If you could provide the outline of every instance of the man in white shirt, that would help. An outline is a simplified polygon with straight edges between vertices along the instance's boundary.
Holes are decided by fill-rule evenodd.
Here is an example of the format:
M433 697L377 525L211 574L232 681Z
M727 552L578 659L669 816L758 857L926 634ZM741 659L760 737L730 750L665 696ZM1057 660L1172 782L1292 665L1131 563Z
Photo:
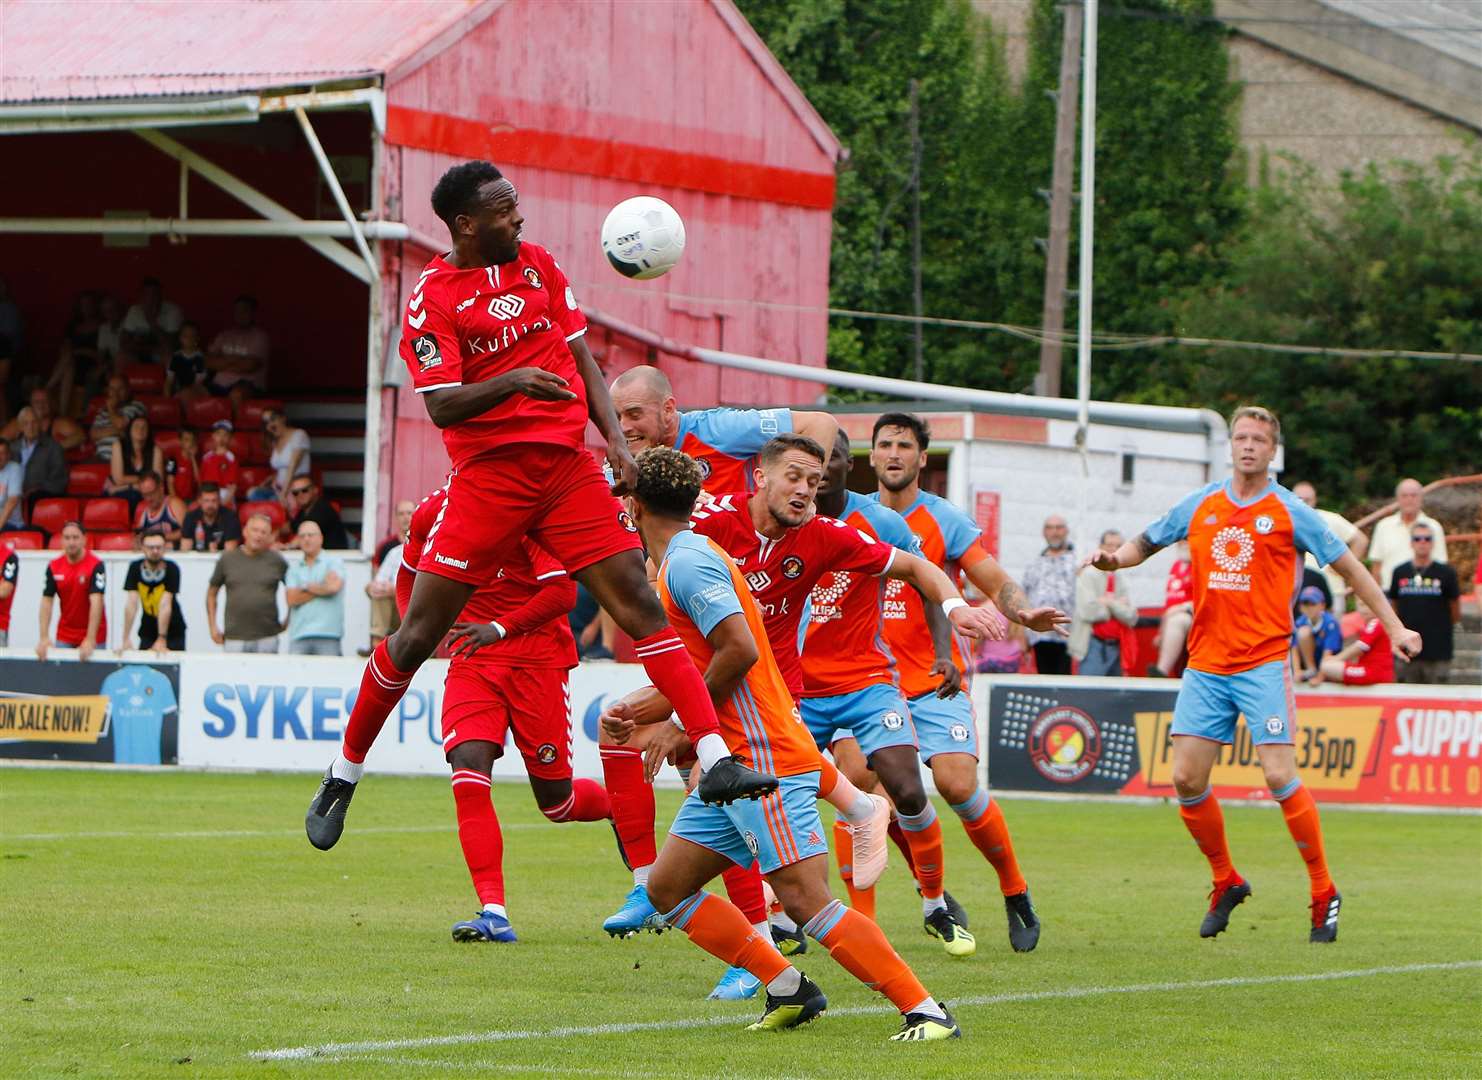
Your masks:
M178 305L163 299L162 286L158 279L150 277L142 282L140 299L127 310L120 332L134 337L143 351L150 352L162 346L172 346L183 321L183 315Z
M1413 478L1406 478L1397 485L1395 493L1398 511L1376 522L1368 551L1369 566L1380 585L1381 589L1388 590L1394 568L1412 557L1410 531L1417 522L1429 526L1434 536L1433 561L1444 563L1448 562L1444 531L1439 523L1422 511L1423 489L1419 481Z
M1369 539L1359 528L1335 512L1317 508L1317 494L1313 485L1305 480L1293 485L1291 489L1298 499L1314 509L1330 530L1361 562L1369 546ZM1332 595L1332 609L1340 619L1346 610L1347 587L1342 577L1330 568L1322 569L1309 551L1305 557L1305 565L1322 572Z

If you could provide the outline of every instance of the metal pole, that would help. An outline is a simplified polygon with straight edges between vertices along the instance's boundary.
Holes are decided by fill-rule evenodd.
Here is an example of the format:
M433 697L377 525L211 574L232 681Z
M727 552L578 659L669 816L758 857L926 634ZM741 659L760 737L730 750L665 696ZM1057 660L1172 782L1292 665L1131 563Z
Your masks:
M1062 8L1064 23L1053 166L1042 323L1048 339L1042 342L1038 393L1053 397L1060 396L1062 362L1062 344L1058 336L1063 332L1068 265L1068 246L1075 171L1075 142L1082 42L1083 10L1077 3Z
M1095 184L1096 77L1098 0L1085 0L1085 27L1083 48L1082 121L1080 187L1080 228L1078 326L1078 420L1077 443L1085 449L1089 421L1088 412L1091 390L1091 360L1093 252Z
M914 351L914 378L919 382L924 380L924 333L922 321L923 305L921 266L921 225L920 221L921 163L922 150L919 127L919 81L913 78L910 82L910 132L912 155L912 169L911 178L913 209L912 214L912 246L913 310L917 320L913 325Z

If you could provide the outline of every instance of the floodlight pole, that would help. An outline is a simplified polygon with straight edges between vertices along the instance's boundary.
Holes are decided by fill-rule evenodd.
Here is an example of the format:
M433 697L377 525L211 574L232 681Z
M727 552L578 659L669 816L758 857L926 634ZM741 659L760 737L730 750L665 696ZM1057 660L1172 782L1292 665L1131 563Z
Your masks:
M1082 532L1084 553L1093 550L1096 533L1089 519L1090 484L1089 451L1089 411L1091 391L1091 344L1093 300L1093 251L1095 188L1096 75L1098 0L1085 0L1083 49L1080 195L1080 228L1078 308L1077 419L1076 444L1081 457L1082 475L1079 489L1077 529Z

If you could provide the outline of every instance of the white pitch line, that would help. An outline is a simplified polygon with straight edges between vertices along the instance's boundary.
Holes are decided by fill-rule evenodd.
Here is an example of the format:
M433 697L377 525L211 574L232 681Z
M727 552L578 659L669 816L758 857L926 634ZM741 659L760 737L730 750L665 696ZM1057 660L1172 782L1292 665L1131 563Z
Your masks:
M0 843L26 841L60 841L98 839L207 839L303 836L303 829L283 829L279 830L200 830L165 832L145 831L90 831L47 833L0 834ZM418 825L352 828L351 835L412 834L421 833L456 832L456 824L452 822L444 825ZM549 827L541 823L501 823L501 829L531 829Z
M727 1026L741 1024L741 1017L713 1015L686 1019L560 1027L543 1030L507 1030L379 1041L347 1042L256 1051L247 1056L260 1060L279 1060L371 1054L399 1050L535 1039L552 1039L682 1029L700 1026ZM953 998L949 1003L954 1007L1075 999L1107 995L1198 990L1263 985L1329 981L1435 971L1447 971L1482 968L1482 961L1456 961L1380 967L1328 972L1258 976L1243 976L1209 980L1084 987ZM829 1016L892 1015L897 1011L887 1004L830 1009Z

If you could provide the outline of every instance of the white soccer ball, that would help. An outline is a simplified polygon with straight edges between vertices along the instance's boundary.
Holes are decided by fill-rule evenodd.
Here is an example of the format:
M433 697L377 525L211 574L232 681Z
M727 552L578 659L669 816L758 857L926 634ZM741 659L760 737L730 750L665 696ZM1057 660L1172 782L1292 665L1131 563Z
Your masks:
M601 228L602 248L610 264L623 276L639 279L651 279L663 275L679 262L685 247L685 229L682 219L672 206L660 199L649 196L637 196L621 202L610 211Z

